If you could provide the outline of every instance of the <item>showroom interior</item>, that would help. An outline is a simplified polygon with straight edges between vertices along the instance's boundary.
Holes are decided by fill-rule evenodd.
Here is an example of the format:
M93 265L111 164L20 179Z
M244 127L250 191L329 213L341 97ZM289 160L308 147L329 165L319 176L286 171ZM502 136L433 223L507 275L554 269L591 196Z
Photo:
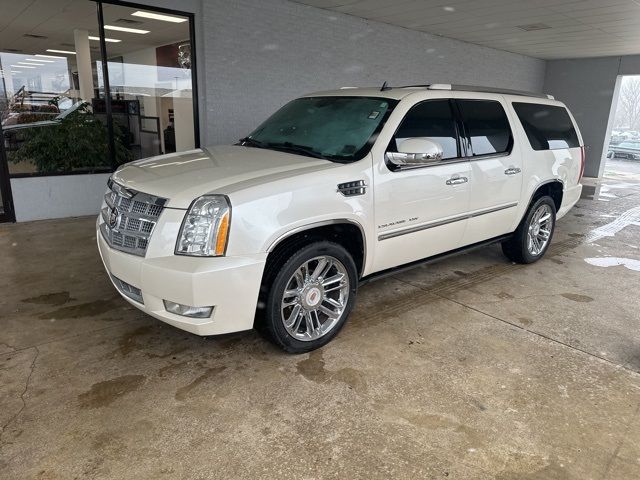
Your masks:
M640 2L633 0L35 0L0 0L0 292L0 478L283 478L640 479L640 80ZM585 155L581 199L557 224L549 249L541 261L524 266L505 259L497 243L359 284L357 304L343 330L327 346L296 356L280 351L255 330L216 336L199 336L177 329L136 309L116 291L96 246L96 224L111 176L123 165L161 155L196 163L209 146L237 144L281 106L310 92L356 87L392 88L434 84L466 85L550 95L567 106L581 132Z

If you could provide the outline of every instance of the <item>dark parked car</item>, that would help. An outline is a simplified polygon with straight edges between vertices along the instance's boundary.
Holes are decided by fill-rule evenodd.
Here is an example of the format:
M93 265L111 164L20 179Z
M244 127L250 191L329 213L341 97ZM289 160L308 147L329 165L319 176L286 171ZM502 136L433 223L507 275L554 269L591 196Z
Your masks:
M615 145L609 145L609 151L607 155L609 158L613 158L640 159L640 141L625 141Z

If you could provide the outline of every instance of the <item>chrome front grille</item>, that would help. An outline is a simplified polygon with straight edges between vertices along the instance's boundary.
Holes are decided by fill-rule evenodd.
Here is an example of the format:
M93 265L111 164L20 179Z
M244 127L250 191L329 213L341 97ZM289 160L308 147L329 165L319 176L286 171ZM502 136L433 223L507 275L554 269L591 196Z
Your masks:
M112 248L136 255L144 256L150 239L158 219L167 201L166 199L126 188L109 179L108 184L109 189L104 197L106 206L101 211L102 221L100 228L102 235Z

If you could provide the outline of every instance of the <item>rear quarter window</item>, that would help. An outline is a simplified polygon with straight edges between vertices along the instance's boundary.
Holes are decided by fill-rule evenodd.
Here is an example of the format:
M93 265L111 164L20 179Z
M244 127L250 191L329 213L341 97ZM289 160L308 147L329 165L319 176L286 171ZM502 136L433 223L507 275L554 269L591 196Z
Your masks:
M535 150L548 150L579 147L580 145L576 131L566 108L557 106L541 104L514 102L513 107L525 131L531 146Z

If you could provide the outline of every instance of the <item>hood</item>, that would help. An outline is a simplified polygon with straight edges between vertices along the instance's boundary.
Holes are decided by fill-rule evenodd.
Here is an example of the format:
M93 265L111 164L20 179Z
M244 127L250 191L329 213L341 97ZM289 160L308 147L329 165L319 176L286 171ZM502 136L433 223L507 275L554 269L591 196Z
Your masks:
M123 166L112 175L114 181L128 188L169 199L167 206L171 208L188 208L192 201L199 196L210 193L229 194L243 188L292 175L296 175L333 168L339 165L326 160L264 149L239 146L221 146L193 150L186 152L165 155L132 162Z

